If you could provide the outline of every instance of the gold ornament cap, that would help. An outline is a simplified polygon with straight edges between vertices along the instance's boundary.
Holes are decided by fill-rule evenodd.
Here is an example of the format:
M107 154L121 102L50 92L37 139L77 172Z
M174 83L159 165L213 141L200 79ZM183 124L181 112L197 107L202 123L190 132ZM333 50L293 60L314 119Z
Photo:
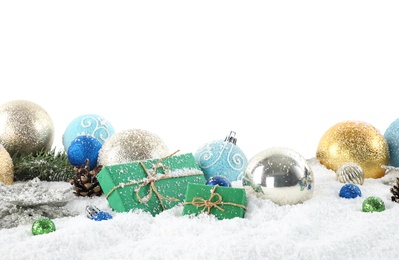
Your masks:
M385 173L385 169L382 168L382 165L388 165L389 161L389 150L387 141L378 129L368 123L361 121L354 121L348 120L336 124L326 131L319 142L316 154L316 158L327 168L336 172L342 164L350 162L358 164L363 169L365 178L378 178L383 177Z

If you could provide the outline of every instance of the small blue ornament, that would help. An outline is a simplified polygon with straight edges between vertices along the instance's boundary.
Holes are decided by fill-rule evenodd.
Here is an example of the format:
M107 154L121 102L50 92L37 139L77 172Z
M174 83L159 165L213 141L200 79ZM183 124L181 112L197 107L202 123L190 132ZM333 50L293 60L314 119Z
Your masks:
M389 125L384 134L384 136L388 144L389 149L390 161L390 165L394 166L395 167L399 167L399 118L393 122Z
M232 186L230 181L225 177L221 176L212 176L206 181L206 185L213 186L217 185L225 187L230 187Z
M226 137L225 140L217 140L204 145L199 149L197 151L194 156L196 161L201 169L204 173L205 178L208 179L213 176L222 176L227 178L231 182L241 180L243 176L244 171L247 166L248 161L247 158L243 152L236 144L235 132L231 131L229 136Z
M91 205L87 205L89 206L86 206L86 216L90 219L97 221L108 220L108 219L112 219L112 215L107 212L101 211L95 206Z
M353 184L347 184L343 185L340 191L339 196L343 198L351 199L352 198L360 197L362 196L360 188L357 185Z
M108 212L100 211L99 213L95 214L92 218L92 220L99 221L105 220L112 219L112 214L111 216Z
M78 167L86 163L85 162L87 158L89 161L89 165L90 169L94 169L97 165L98 156L99 154L99 150L101 149L102 145L97 139L89 135L83 135L75 138L72 142L68 150L67 154L70 164Z
M83 135L90 135L96 138L102 144L110 137L116 132L113 127L107 120L100 116L95 114L86 114L78 117L72 120L65 130L63 137L63 144L65 151L68 151L69 147L74 139L78 136Z

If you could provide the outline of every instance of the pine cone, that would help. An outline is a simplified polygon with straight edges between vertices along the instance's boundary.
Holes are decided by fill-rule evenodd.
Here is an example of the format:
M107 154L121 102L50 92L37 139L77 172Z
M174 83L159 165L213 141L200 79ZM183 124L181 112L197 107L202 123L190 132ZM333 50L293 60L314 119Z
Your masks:
M76 173L76 177L70 180L71 185L75 185L73 193L77 196L91 197L96 196L102 196L103 192L97 178L97 174L101 171L102 165L97 166L91 171L89 165L89 161L90 160L86 159L85 164L79 167L73 167Z
M393 202L395 202L399 203L399 179L397 176L396 180L397 179L396 181L397 185L394 185L390 190L393 195L391 198Z

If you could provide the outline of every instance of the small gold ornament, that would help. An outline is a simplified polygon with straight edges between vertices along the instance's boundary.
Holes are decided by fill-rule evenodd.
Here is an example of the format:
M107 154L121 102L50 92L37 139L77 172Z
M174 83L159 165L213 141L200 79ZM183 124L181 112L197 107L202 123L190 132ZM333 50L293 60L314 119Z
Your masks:
M14 167L12 159L6 149L0 144L0 181L4 183L6 185L12 185L14 181Z
M352 162L357 164L363 169L365 178L379 178L385 175L385 171L382 167L382 165L388 165L389 161L389 151L387 141L378 129L367 123L359 121L345 121L336 124L326 131L319 143L316 154L316 158L327 168L336 172L341 165L347 162Z
M11 157L18 152L21 155L34 154L42 150L50 150L53 143L54 135L54 125L48 113L41 107L33 102L22 100L15 100L6 103L0 106L0 142L9 153Z

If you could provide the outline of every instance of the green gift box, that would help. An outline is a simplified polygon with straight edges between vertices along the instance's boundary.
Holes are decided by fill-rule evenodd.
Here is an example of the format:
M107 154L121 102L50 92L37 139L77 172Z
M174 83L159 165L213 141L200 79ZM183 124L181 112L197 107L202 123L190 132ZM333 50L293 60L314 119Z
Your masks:
M197 215L202 213L213 214L219 219L229 219L237 217L244 218L246 202L246 191L242 188L238 188L218 186L219 185L213 186L205 185L201 184L189 183L186 190L185 201L183 204L183 215L190 215L192 214Z
M171 155L165 158L148 160L108 166L104 166L97 176L100 185L108 201L110 207L117 212L126 212L136 209L141 209L152 214L154 216L164 210L169 209L183 202L188 183L205 183L206 181L203 173L196 162L192 153L178 155Z

